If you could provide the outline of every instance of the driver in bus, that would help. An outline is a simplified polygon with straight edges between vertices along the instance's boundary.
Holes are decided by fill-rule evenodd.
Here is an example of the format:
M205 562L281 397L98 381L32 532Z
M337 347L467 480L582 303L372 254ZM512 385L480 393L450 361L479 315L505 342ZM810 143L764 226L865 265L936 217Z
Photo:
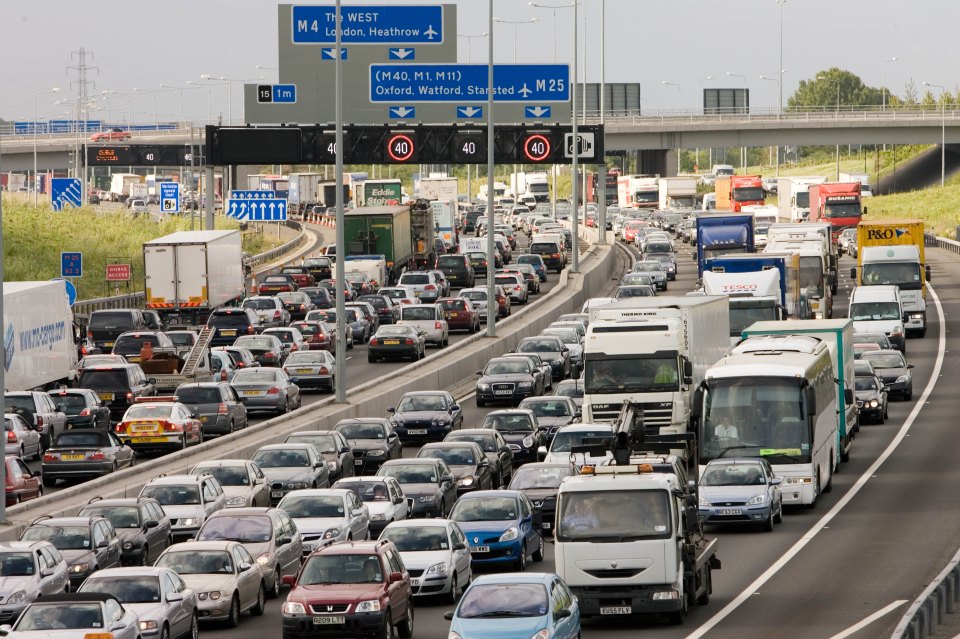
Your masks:
M720 415L713 420L716 424L714 431L714 436L719 439L725 438L734 439L739 438L739 429L738 425L741 420L738 407L730 407L722 410Z

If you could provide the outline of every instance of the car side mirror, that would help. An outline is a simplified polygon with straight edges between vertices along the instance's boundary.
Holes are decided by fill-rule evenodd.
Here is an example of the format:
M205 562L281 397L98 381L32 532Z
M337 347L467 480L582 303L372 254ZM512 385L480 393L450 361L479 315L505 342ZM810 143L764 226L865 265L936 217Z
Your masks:
M459 542L453 545L452 550L456 551L460 550L464 550L468 547L464 544Z
M391 572L389 578L389 583L397 583L403 580L403 572Z
M282 536L276 539L276 544L278 547L290 544L293 540L287 536Z
M281 580L281 583L286 586L292 587L296 586L297 579L297 575L284 575Z
M450 412L454 412L460 410L461 408L458 404L454 404L449 408Z
M54 570L50 568L43 568L40 572L41 577L48 577L53 575L54 574Z
M853 389L844 389L844 396L846 405L851 405L855 403L855 398Z
M38 470L36 471L34 471L31 476L39 478L42 477L42 471Z
M440 483L451 483L453 480L453 476L448 474L444 474L446 475L442 475L439 479Z
M908 364L907 367L909 369L913 369L914 367L914 365L912 364Z
M888 386L884 386L881 388L882 392L888 392L890 391L890 387Z
M538 461L543 461L546 457L548 452L546 446L539 446L537 450L537 455Z
M454 612L452 611L448 611L443 614L443 619L449 621L453 620L454 616Z
M413 498L406 498L409 513L413 513L415 505L415 502Z
M388 413L394 413L396 412L396 408L394 407L388 407L387 410Z
M930 265L925 265L925 274L927 282L931 281L931 269Z
M144 525L144 529L148 530L159 526L159 521L155 520L146 520L143 525Z
M559 610L554 614L554 619L558 620L571 617L572 613L568 608L564 608Z
M156 378L155 378L152 377L147 379L147 382L151 384L156 384L157 382Z
M851 279L855 279L856 277L856 271L857 271L856 267L851 267L850 270L850 275Z
M239 564L238 568L240 572L245 572L251 569L252 568L252 564L248 563L242 563L240 564Z
M166 602L175 602L184 600L184 595L181 593L171 593L166 596Z
M781 484L782 482L782 478L776 477L775 477L771 479L770 484L776 486Z
M109 547L109 541L107 540L102 540L97 543L96 548L105 548Z

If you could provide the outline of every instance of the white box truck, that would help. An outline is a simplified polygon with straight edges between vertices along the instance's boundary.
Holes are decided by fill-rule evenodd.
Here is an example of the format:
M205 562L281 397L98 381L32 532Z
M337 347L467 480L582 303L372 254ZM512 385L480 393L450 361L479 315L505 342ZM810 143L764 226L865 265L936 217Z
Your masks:
M419 197L432 201L436 237L440 237L443 241L448 250L457 245L456 216L458 201L458 181L455 177L437 176L432 175L427 178L422 178L419 183Z
M684 433L688 430L692 394L708 368L725 355L729 348L729 305L727 296L680 296L672 297L635 298L613 302L589 310L590 321L583 349L584 379L583 422L609 422L617 417L624 401L629 400L641 408L646 427L650 435Z
M320 180L320 173L289 173L288 210L297 211L301 213L305 211L307 207L318 203L317 190L317 186Z
M780 177L777 182L778 188L777 194L778 200L778 217L780 222L802 222L808 217L810 204L809 199L809 186L817 184L824 184L828 179L824 176L799 176L797 177Z
M694 176L680 176L676 177L659 177L659 209L693 209L696 205L696 201L698 177Z
M176 321L197 325L204 324L210 312L231 302L242 300L245 294L245 286L242 261L241 234L235 230L215 231L181 231L143 243L145 277L145 308L156 310L163 316L176 315Z
M838 179L838 183L848 183L859 182L861 186L861 197L867 197L872 196L872 193L870 185L870 176L866 173L861 173L839 172Z
M5 282L3 293L4 312L5 376L4 382L5 390L14 391L54 387L61 384L69 384L76 378L77 356L77 334L74 329L73 315L63 281Z

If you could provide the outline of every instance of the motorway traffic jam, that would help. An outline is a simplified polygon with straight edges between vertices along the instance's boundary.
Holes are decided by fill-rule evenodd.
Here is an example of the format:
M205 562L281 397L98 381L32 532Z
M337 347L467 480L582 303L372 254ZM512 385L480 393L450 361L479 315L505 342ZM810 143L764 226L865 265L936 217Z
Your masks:
M433 237L430 201L355 208L346 213L347 237L367 238L342 248L329 243L246 284L238 231L183 231L144 243L145 307L95 310L80 326L56 281L5 284L6 345L6 505L12 508L126 470L146 460L183 459L182 472L157 474L135 497L88 496L77 513L37 517L16 541L0 542L0 633L10 637L223 637L237 626L288 639L323 637L575 638L592 635L608 622L630 631L684 624L697 607L710 607L728 536L765 535L820 502L874 424L884 424L897 402L913 402L915 387L907 350L927 333L927 264L922 220L867 220L861 183L736 175L720 164L703 180L716 189L698 197L698 179L616 175L603 231L596 205L549 204L544 175L526 174L522 193L503 185L490 212L485 195L446 202L450 234ZM519 339L515 348L490 358L469 384L406 392L386 414L360 414L321 431L301 408L337 390L336 358L382 382L430 355L455 352L494 312L499 321L545 297L572 260L574 215L592 236L606 231L627 264L609 290ZM206 440L241 437L266 417L303 427L242 457L186 456ZM487 234L494 234L495 296L487 289ZM337 269L347 278L345 317L335 311ZM779 206L763 203L776 189Z

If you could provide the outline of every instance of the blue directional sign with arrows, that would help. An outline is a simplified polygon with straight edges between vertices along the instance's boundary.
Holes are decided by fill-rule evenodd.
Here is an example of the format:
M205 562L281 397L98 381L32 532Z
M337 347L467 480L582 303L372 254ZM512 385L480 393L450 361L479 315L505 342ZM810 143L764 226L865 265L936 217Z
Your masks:
M439 5L370 5L341 7L341 42L359 44L399 45L419 43L428 44L440 44L444 41L443 26L443 7ZM336 10L334 6L292 6L292 40L294 44L334 44L336 37Z
M370 101L374 103L395 102L487 102L488 66L483 64L387 64L370 65ZM569 102L569 66L562 64L533 65L529 64L494 64L494 99L498 102Z
M271 198L268 199L231 199L226 213L228 217L243 221L287 221L287 199Z
M53 178L51 181L51 200L53 211L61 211L66 206L80 207L82 204L82 183L80 178Z
M392 119L408 119L415 118L415 114L416 110L415 107L409 106L391 106L388 110L389 117Z
M400 48L389 48L389 60L415 60L415 48L408 48L402 47Z
M328 48L321 48L321 60L336 60L336 47L330 47ZM345 47L341 47L341 60L348 60L348 49Z
M275 191L271 190L232 190L230 193L230 199L273 199L277 197Z
M541 105L537 106L526 106L524 110L525 117L534 119L549 118L551 117L552 109L550 106L544 106Z
M483 108L478 106L457 106L457 118L462 119L478 119L483 117Z

